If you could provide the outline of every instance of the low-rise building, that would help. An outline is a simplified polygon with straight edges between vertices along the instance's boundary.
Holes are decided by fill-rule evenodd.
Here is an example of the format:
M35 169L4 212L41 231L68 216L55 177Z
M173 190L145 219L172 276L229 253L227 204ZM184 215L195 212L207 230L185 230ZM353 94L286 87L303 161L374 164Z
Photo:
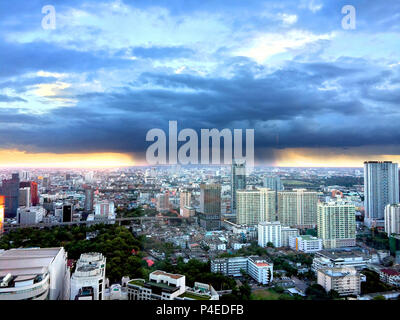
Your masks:
M323 250L315 253L313 260L312 268L315 272L320 269L325 268L330 268L352 266L360 270L368 266L368 264L376 262L373 256L369 254L365 253L360 250Z
M185 275L173 274L158 270L153 272L149 276L149 281L145 281L144 279L134 279L129 281L127 285L128 291L128 300L219 300L219 295L211 285L196 282L193 288L186 287Z
M271 282L273 279L273 264L265 259L258 256L251 256L249 257L248 258L248 269L247 271L250 276L259 283L263 284L267 284Z
M234 257L230 258L223 258L215 259L211 260L211 272L216 273L221 273L227 276L239 277L242 276L242 270L246 271L247 273L247 268L248 258L246 257Z
M311 253L316 252L322 250L322 240L312 236L308 235L303 235L295 237L290 237L289 240L289 245L293 250L300 251L307 253Z
M334 290L342 296L355 295L359 295L361 291L361 284L360 273L353 267L342 267L340 268L333 268L321 269L317 271L318 284L325 288L326 291Z
M384 268L386 269L381 269L379 273L380 279L381 281L393 286L398 287L400 287L400 272L399 272L396 270L388 268Z
M250 256L248 257L241 257L223 258L215 259L211 260L211 272L216 273L221 273L227 276L236 277L243 276L243 273L246 273L259 283L266 284L272 281L273 277L273 262L268 261L264 258L257 256Z

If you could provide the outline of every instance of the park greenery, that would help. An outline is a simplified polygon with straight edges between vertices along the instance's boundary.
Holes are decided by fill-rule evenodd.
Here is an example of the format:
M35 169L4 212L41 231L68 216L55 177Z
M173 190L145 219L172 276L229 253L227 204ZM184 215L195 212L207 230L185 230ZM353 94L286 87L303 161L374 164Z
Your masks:
M368 269L364 269L363 271L362 269L362 274L366 276L366 281L361 283L361 293L364 294L380 292L383 292L393 290L393 287L382 282L380 280L379 274L373 271Z
M389 239L386 233L384 232L379 232L375 230L370 231L362 233L363 234L357 235L357 240L361 241L367 245L378 250L389 250Z
M149 273L158 269L166 271L185 275L188 285L194 285L194 281L208 283L218 290L236 289L236 283L234 279L210 272L210 262L206 263L196 260L190 260L186 264L181 257L174 266L167 255L166 260L157 261L150 268L144 258L148 256L144 249L149 247L146 241L151 241L142 236L136 238L127 227L114 224L98 224L90 226L67 226L38 229L27 228L19 229L3 235L0 239L0 249L43 247L64 247L70 259L78 259L83 252L100 252L107 258L106 275L112 283L120 281L123 276L128 276L132 278L148 278ZM95 238L87 238L87 233L96 233ZM161 249L171 245L163 243Z

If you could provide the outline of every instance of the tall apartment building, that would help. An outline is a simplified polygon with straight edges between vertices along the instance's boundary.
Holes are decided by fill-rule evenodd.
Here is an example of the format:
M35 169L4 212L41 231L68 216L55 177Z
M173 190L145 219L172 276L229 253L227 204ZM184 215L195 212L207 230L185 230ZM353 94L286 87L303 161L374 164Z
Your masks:
M282 242L281 225L279 221L274 221L272 222L260 222L258 225L258 245L262 247L266 247L269 242L273 244L275 248L276 247L280 247L282 246Z
M199 221L201 226L207 230L219 230L221 227L221 185L217 184L202 184L200 187L200 206Z
M388 235L389 236L392 234L400 234L400 204L388 204L385 208L385 215L384 219L385 231Z
M5 217L12 218L16 217L17 211L19 204L19 195L20 181L18 173L13 173L11 179L6 179L2 181L2 186L0 190L0 195L5 196Z
M375 161L364 162L364 190L365 224L370 227L377 225L383 225L385 205L399 203L399 179L398 164L390 161L381 162Z
M275 221L275 191L265 188L260 188L256 190L241 190L236 192L237 196L237 223L240 224L252 225L256 225L261 222L268 221Z
M278 192L278 219L284 226L293 226L297 228L314 228L317 223L317 212L318 196L317 192L309 191L305 189L294 189L291 191L282 191Z
M60 248L44 248L12 249L0 253L0 300L69 300L70 272L67 266L67 254L61 246Z
M318 206L318 216L317 220L318 232L318 237L322 239L323 241L324 248L333 248L355 246L356 244L356 229L355 206L351 203L343 201L332 201L327 203L320 203Z
M71 283L70 300L104 300L105 282L106 258L100 253L91 252L82 254L81 255L77 262L75 271L71 278Z
M318 284L325 288L326 291L334 290L342 296L355 295L359 295L361 291L361 277L359 272L353 267L343 267L341 268L333 268L321 269L317 271Z
M232 160L231 173L231 212L236 215L237 209L237 196L236 192L239 190L243 190L246 189L246 166L245 161Z
M272 220L279 220L278 215L277 217L278 207L278 191L283 191L284 189L284 187L279 177L277 176L266 176L264 182L264 187L275 191L275 203L276 201L275 210L275 218Z
M277 176L266 176L264 180L264 187L276 191L283 191L284 189L284 187L282 183L280 178Z

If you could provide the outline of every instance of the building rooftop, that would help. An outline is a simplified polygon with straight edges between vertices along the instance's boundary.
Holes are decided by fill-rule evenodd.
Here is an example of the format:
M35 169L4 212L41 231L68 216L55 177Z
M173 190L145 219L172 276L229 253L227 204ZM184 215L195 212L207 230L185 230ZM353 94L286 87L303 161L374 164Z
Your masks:
M157 270L153 272L152 271L151 275L162 275L167 276L174 279L179 279L185 276L177 274L173 274L169 273L163 271Z
M381 273L382 272L388 275L393 276L399 276L400 274L400 272L397 271L393 269L381 269Z
M30 248L26 249L13 249L0 252L0 276L4 276L10 273L14 276L25 275L37 275L45 273L53 260L63 248Z

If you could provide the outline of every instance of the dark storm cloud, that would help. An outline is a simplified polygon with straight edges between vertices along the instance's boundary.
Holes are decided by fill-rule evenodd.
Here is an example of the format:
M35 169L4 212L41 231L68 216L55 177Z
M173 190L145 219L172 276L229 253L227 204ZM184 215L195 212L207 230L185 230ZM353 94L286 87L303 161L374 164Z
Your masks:
M347 1L320 1L323 6L314 12L309 7L320 2L291 0L285 2L192 0L184 1L170 0L167 7L169 15L177 17L176 27L189 14L195 12L218 14L235 41L212 44L210 53L186 34L174 39L174 34L162 45L152 43L151 34L145 34L143 43L112 44L99 42L109 26L104 27L66 25L51 34L58 42L47 41L43 34L31 36L35 30L41 29L41 7L49 3L42 1L18 1L0 3L0 89L6 90L0 94L1 109L0 124L0 148L14 147L35 152L122 152L143 154L149 144L145 140L146 132L153 128L161 128L167 131L169 120L178 120L179 129L224 128L254 128L256 148L263 151L257 154L271 156L270 148L367 147L374 145L398 145L400 140L398 125L400 118L398 110L400 99L398 87L400 80L400 66L395 55L386 57L395 65L389 68L380 58L373 60L364 53L363 48L352 47L355 57L331 58L353 44L344 43L321 59L334 40L317 40L307 45L307 51L295 46L286 50L293 58L275 68L235 54L238 44L245 46L250 35L289 30L278 18L280 13L296 15L295 28L313 35L341 31L342 7ZM349 31L353 36L400 30L395 18L400 10L400 1L370 1L355 0L351 3L357 9L357 30ZM68 79L71 89L56 90L56 95L47 98L32 96L32 86L55 83L59 78L31 76L39 70L70 74L86 74L77 80ZM66 9L86 10L94 15L104 16L104 6L97 12L91 1L52 1L58 13L66 13ZM134 8L165 7L165 1L147 1L123 2ZM100 82L99 91L81 90L82 81L95 81ZM32 111L40 98L51 108L41 112ZM68 107L59 106L61 99L76 99L77 105ZM186 71L176 62L176 57L192 61ZM111 77L101 78L98 74L99 69ZM216 71L208 72L208 64L215 65ZM130 39L124 29L120 39ZM32 110L21 108L32 104ZM88 43L82 43L78 39L88 39ZM177 69L184 70L182 74L176 74ZM377 43L376 52L381 49Z
M255 138L256 148L319 147L342 147L365 146L373 144L396 144L400 138L396 120L400 120L400 115L388 109L386 113L367 111L364 98L371 100L371 96L353 96L353 92L360 92L359 86L376 85L378 79L370 80L368 74L359 75L361 71L348 65L335 66L335 63L301 64L296 62L281 70L259 77L239 71L232 79L220 78L207 78L199 76L145 73L139 78L142 82L158 88L149 89L126 87L110 93L90 93L75 97L80 101L76 107L57 108L43 115L30 116L29 123L26 115L11 114L13 110L8 110L8 117L12 117L14 125L19 120L21 126L3 126L0 131L1 146L28 146L36 151L65 152L96 152L103 151L126 152L144 152L149 143L145 141L146 132L153 128L162 128L167 132L168 120L178 120L179 130L188 127L197 130L204 128L244 128L255 128ZM343 78L348 84L352 76L355 84L339 93L333 90L317 90L325 80L335 80L338 84Z

